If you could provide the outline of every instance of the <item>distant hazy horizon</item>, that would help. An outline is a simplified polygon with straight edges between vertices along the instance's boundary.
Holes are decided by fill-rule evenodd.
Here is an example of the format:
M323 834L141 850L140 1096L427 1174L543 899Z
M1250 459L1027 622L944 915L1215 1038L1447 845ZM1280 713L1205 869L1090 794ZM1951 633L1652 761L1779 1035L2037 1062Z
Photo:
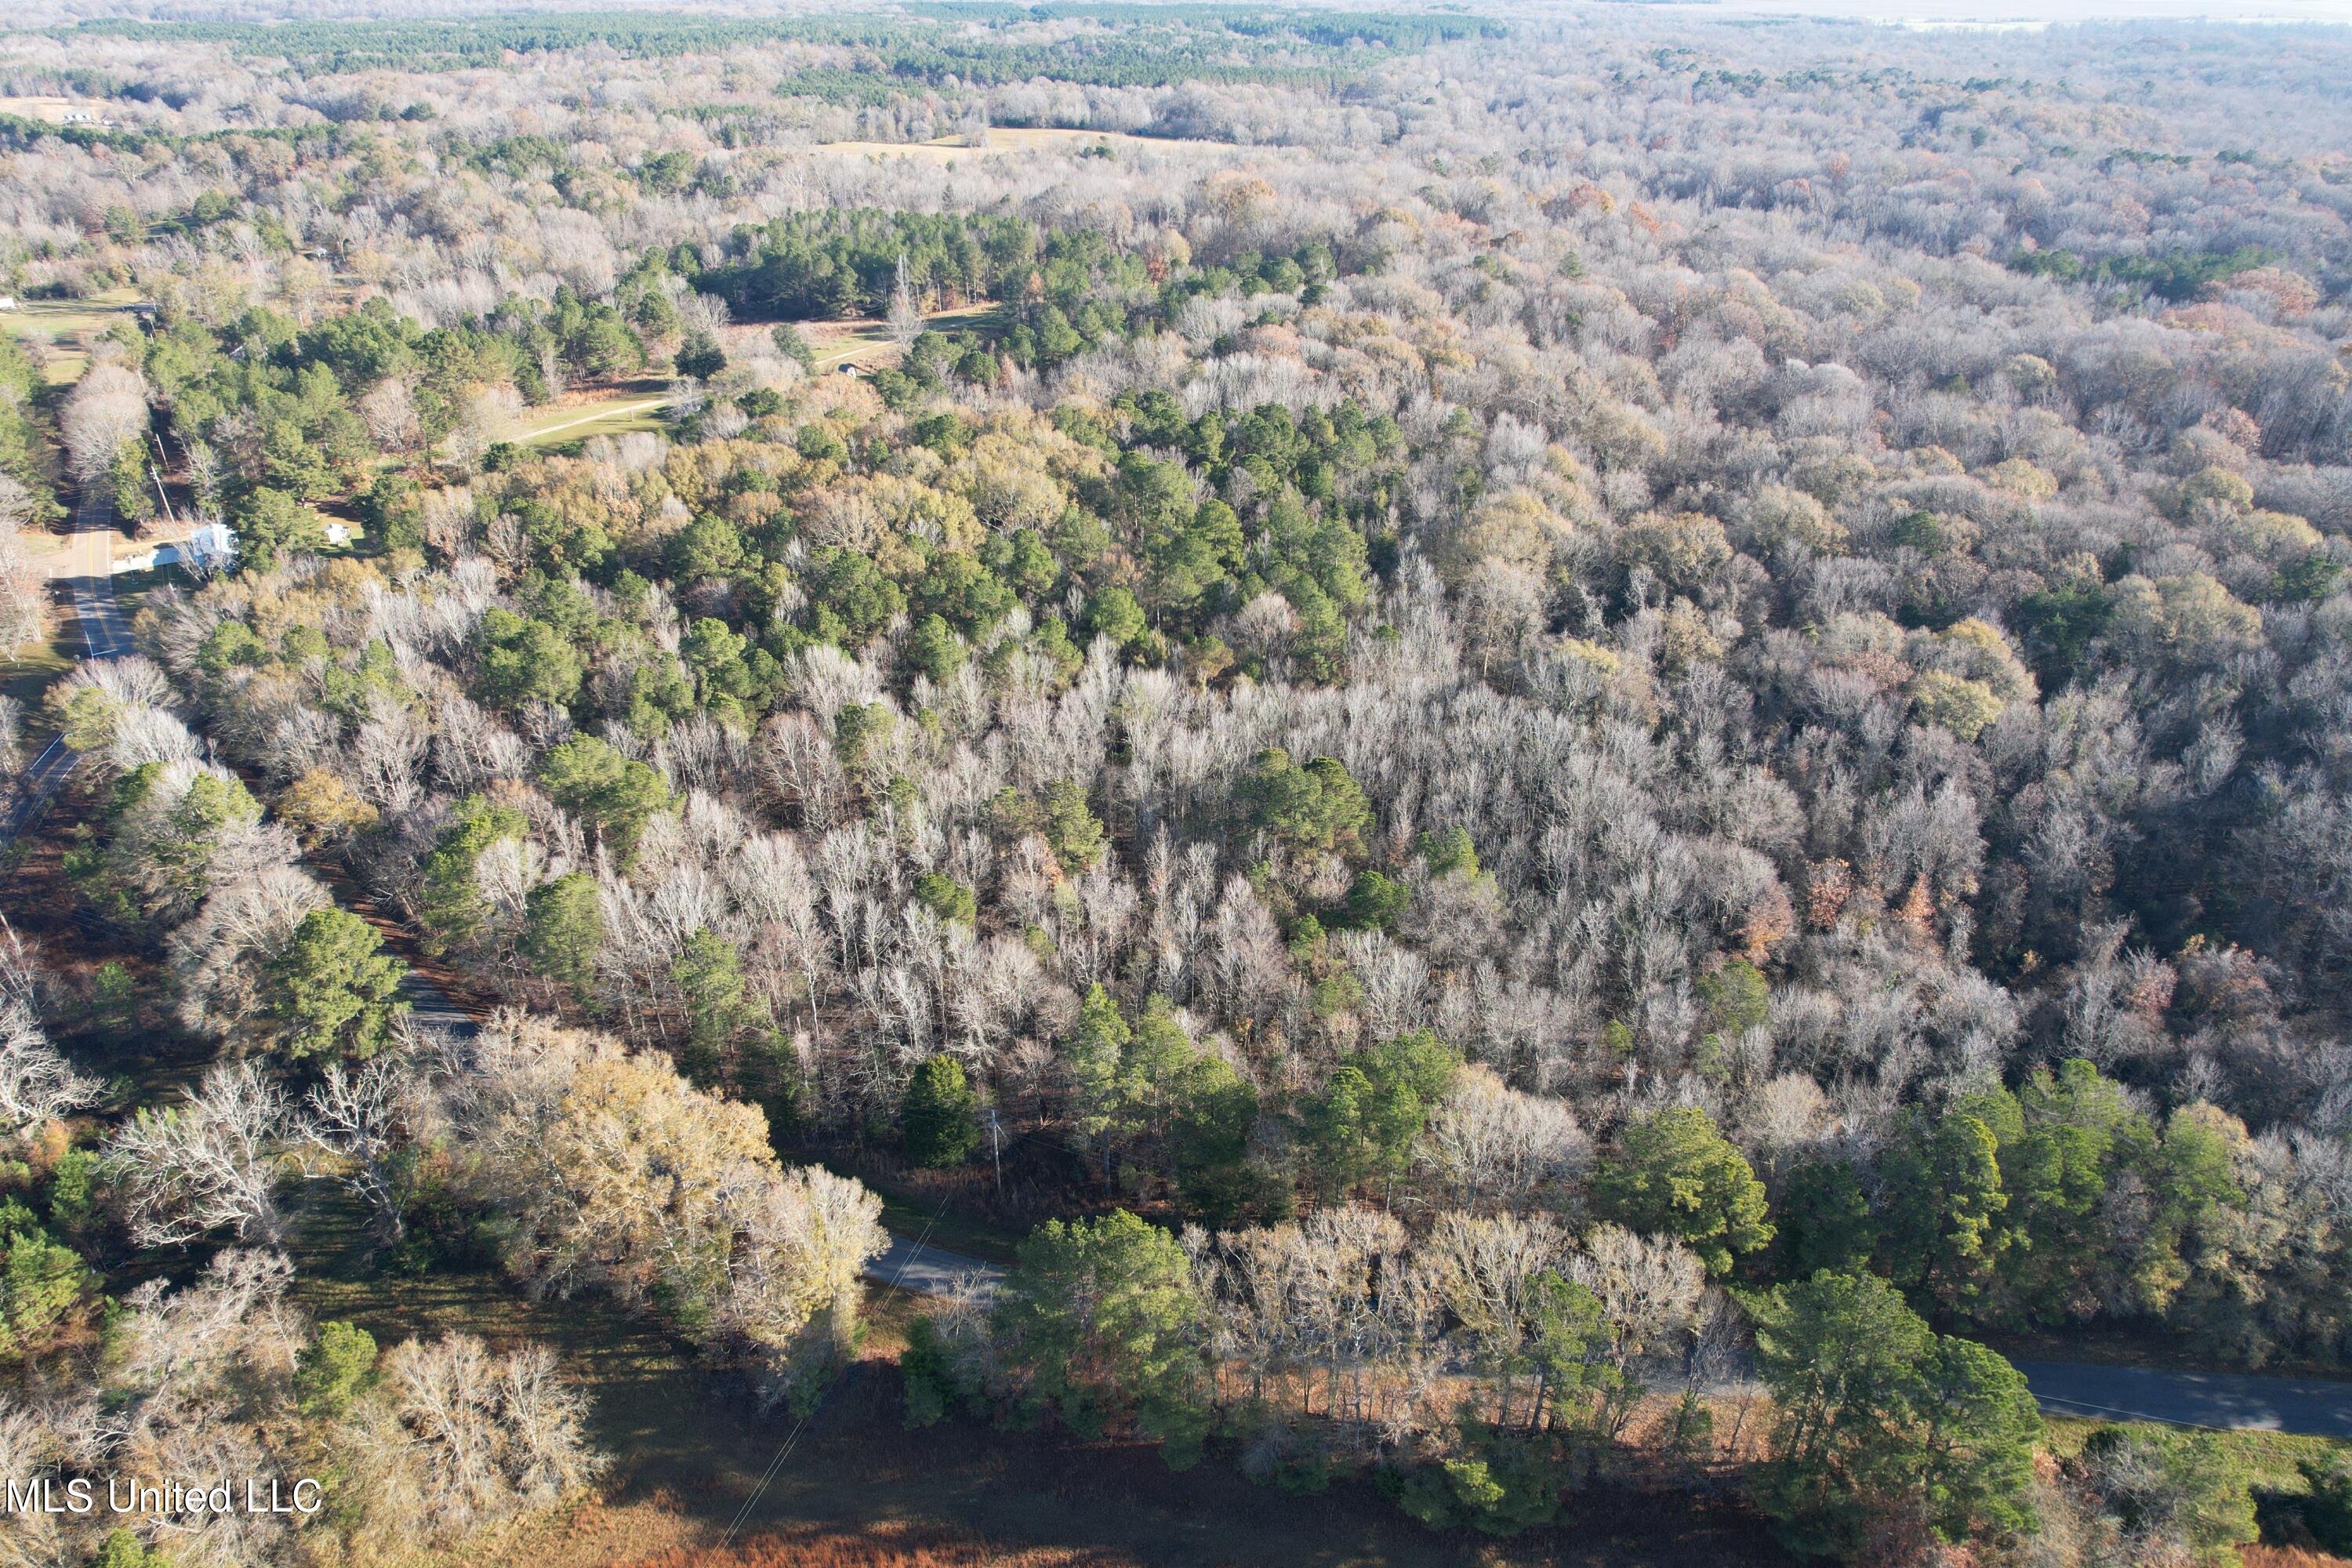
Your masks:
M1805 18L1840 18L1916 26L2041 26L2091 21L2352 24L2352 0L1660 0L1654 10Z
M1693 15L1848 21L1928 28L2032 28L2090 22L2352 25L2352 0L1600 0L1605 8ZM805 5L728 0L698 4L691 0L218 0L199 5L160 0L20 0L0 22L0 33L100 18L133 16L158 21L266 22L295 19L461 19L493 13L671 10L722 16L805 14ZM1526 15L1526 5L1474 0L1467 9L1481 15ZM1364 8L1371 0L1329 5L1332 9ZM1426 9L1430 0L1407 0L1401 9ZM853 5L849 9L884 9L881 5Z

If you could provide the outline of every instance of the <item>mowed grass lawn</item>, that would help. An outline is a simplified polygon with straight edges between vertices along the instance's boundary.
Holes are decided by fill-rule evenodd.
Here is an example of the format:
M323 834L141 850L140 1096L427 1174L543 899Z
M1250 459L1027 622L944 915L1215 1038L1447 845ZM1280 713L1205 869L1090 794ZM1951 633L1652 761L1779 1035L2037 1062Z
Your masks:
M37 738L34 752L46 743L53 732L41 721L38 709L48 686L72 668L73 656L68 652L60 637L26 645L0 658L0 695L19 704L24 740ZM69 622L69 616L58 619Z
M831 321L804 321L796 324L811 346L814 372L819 374L836 373L843 364L856 364L861 371L897 364L901 353L889 333L887 323L878 320L855 319ZM943 332L952 332L980 324L995 308L992 303L982 302L926 311L926 327Z
M597 437L662 428L660 412L668 396L659 382L640 382L532 410L520 423L514 439L531 446L567 446Z
M55 349L42 368L45 377L51 384L66 384L78 380L88 365L88 344L130 313L141 297L133 290L122 288L78 300L18 300L16 310L0 312L0 328L27 343L51 343Z
M46 637L0 653L0 695L18 702L23 739L33 741L36 753L56 732L44 715L42 703L48 687L84 657L82 626L70 603L55 595ZM134 617L153 588L165 582L186 583L189 579L179 568L168 567L116 573L112 581L116 605L126 626ZM45 572L64 559L64 537L42 531L26 536L34 566ZM116 530L114 549L149 548Z
M538 447L571 447L595 437L663 429L662 411L669 398L665 382L646 378L628 384L576 396L530 412L520 420L511 439ZM811 344L815 374L835 374L845 363L869 369L896 363L900 353L882 321L854 320L798 323ZM950 331L975 324L993 308L986 303L929 311L926 322L936 330ZM772 331L772 324L741 324L726 331L734 352L746 352Z
M71 669L84 650L80 624L70 605L58 597L53 605L46 637L12 649L0 650L0 695L18 703L23 740L30 742L34 753L55 734L42 715L42 700L50 684ZM45 572L64 560L64 536L37 531L25 537L34 566ZM115 584L118 601L126 622L135 613L159 573L127 574Z

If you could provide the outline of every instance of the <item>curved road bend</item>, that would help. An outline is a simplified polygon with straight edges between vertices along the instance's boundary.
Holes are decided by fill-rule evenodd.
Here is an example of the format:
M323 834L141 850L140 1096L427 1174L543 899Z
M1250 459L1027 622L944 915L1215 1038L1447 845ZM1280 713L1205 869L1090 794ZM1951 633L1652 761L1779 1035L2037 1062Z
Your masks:
M2352 1383L2096 1364L2020 1362L2016 1363L2042 1408L2054 1414L2352 1438ZM110 540L110 514L105 496L93 485L82 495L69 561L79 570L66 580L89 658L114 658L131 650L130 632L113 599ZM887 1250L866 1268L867 1278L922 1294L947 1295L965 1278L975 1279L983 1297L992 1293L1004 1274L1002 1267L951 1252L917 1238L893 1235ZM23 771L5 822L5 836L12 838L58 788L75 766L76 754L58 742ZM403 987L415 1022L468 1034L477 1021L437 984L412 968Z

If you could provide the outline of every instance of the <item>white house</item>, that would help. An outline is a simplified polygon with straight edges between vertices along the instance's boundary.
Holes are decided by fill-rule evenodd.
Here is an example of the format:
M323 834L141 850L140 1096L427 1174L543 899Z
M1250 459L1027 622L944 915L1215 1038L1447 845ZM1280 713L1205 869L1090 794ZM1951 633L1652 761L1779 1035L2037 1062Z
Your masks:
M0 312L13 312L18 309L17 303L13 295L0 295Z
M215 521L199 525L182 550L181 556L193 570L207 572L220 568L236 556L236 532L224 523Z
M178 564L192 573L204 576L226 568L237 553L235 531L220 521L200 524L187 541L162 544L154 550L145 563L158 566Z

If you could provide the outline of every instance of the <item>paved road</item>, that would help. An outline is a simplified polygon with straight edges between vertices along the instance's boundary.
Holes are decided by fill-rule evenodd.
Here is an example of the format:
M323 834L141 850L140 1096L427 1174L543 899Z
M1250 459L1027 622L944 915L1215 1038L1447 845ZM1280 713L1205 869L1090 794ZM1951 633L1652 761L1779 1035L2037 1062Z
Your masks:
M111 658L131 650L131 630L113 596L112 516L110 500L101 484L85 484L77 510L76 529L68 542L66 584L76 609L85 658Z
M443 988L412 967L408 970L400 988L400 994L410 1005L409 1020L412 1024L442 1029L461 1037L468 1037L476 1031L477 1020L450 997Z
M2092 1417L2135 1418L2221 1429L2260 1430L2352 1438L2352 1383L2124 1366L2021 1362L2016 1363L2046 1412Z
M955 1293L960 1281L970 1278L981 1300L992 1299L1006 1272L1002 1266L952 1253L929 1243L893 1234L888 1249L865 1270L867 1278L924 1295L946 1296Z

